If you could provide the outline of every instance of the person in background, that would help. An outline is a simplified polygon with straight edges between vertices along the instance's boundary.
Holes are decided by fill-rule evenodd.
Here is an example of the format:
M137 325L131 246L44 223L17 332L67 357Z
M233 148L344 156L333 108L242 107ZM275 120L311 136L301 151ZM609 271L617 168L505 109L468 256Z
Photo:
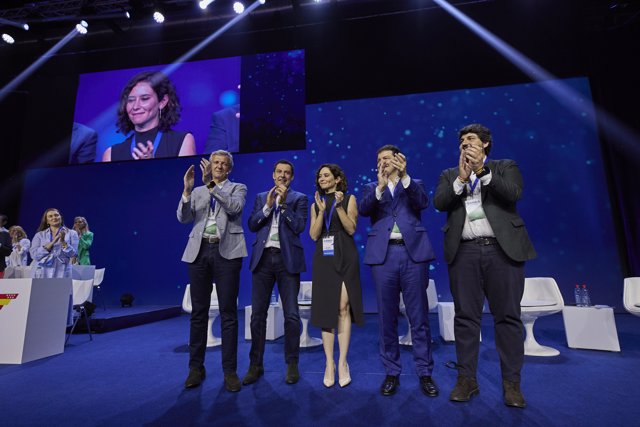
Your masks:
M44 278L56 278L71 277L71 259L77 255L79 237L75 231L66 227L63 218L58 209L50 208L44 212L38 231L34 236L30 252L33 261L31 267L36 268L39 266L44 268Z
M12 250L11 238L8 230L4 227L8 221L8 217L4 214L0 214L0 278L4 278L4 272L6 267L5 258L11 254Z
M12 252L6 259L6 263L7 267L19 267L28 266L28 256L31 245L30 241L27 237L26 233L22 227L17 225L10 227L9 234L11 238L12 248Z
M69 158L69 164L74 164L91 163L95 161L96 153L96 148L98 140L98 133L93 129L80 123L74 122L72 131Z
M83 217L79 216L74 218L74 224L73 228L79 236L78 253L75 259L76 263L80 265L91 265L89 249L91 248L95 234L89 230L89 226L87 220Z
M347 194L347 179L342 169L336 164L322 164L316 172L316 184L315 201L311 209L310 237L317 243L313 259L312 290L312 310L311 323L322 329L322 338L326 359L326 364L323 382L325 387L331 387L335 382L334 344L337 332L339 349L338 374L340 387L345 387L352 382L347 357L350 342L352 321L359 325L364 325L363 305L360 278L358 252L353 236L356 230L358 214L356 197Z
M163 73L155 71L145 71L136 75L130 80L121 93L118 114L117 126L120 132L126 135L133 130L134 134L130 136L123 142L108 148L103 154L102 162L136 159L136 160L167 157L188 156L196 154L195 139L191 133L174 131L170 128L180 120L180 104L174 85Z

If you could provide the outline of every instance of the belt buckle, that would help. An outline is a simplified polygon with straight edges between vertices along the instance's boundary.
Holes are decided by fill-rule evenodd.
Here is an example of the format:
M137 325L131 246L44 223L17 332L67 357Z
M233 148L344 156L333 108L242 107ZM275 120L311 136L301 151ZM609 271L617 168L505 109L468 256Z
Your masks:
M204 238L207 242L211 244L217 243L221 240L217 237L212 236L208 236Z
M484 237L479 237L481 238L477 238L477 243L482 246L485 246L493 244L493 242L490 238Z

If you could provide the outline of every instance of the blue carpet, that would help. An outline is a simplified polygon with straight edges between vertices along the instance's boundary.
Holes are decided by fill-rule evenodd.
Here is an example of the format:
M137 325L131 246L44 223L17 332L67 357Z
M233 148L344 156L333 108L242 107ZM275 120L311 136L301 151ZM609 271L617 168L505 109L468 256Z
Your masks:
M321 347L303 350L300 359L301 381L293 386L284 384L283 338L267 344L265 355L265 375L256 384L244 387L240 393L227 393L222 386L219 348L208 349L206 364L208 375L202 387L184 391L183 382L187 373L188 353L187 349L188 319L187 315L95 336L91 343L86 335L74 335L64 354L22 365L0 365L0 426L179 426L202 425L265 426L514 426L621 426L638 425L640 418L640 318L620 313L616 318L622 353L569 349L566 344L561 314L538 319L535 332L539 342L559 349L562 355L552 358L526 357L522 387L529 406L523 410L504 407L502 402L498 355L495 350L491 316L484 315L478 377L481 394L466 404L449 402L447 397L455 382L456 372L443 364L455 358L454 344L442 342L438 335L437 316L431 315L434 339L435 379L442 392L438 398L428 398L419 392L410 349L402 351L403 372L398 394L384 398L377 392L384 375L377 353L377 318L368 314L364 328L354 328L349 359L353 383L344 389L323 387L324 355ZM243 376L248 366L249 343L241 339L239 347L239 375ZM240 330L242 335L245 317L240 315ZM319 331L312 329L311 334L319 337Z

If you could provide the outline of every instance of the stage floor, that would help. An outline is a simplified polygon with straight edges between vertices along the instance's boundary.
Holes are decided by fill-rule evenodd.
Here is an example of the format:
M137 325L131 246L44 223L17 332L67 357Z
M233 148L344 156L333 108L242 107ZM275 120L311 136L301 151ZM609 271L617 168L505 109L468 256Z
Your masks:
M640 318L627 314L615 315L622 353L571 349L567 347L561 314L542 317L536 323L536 337L540 343L561 350L558 357L525 357L522 386L528 405L523 411L503 405L498 355L496 351L491 316L483 315L478 374L480 394L468 403L451 403L447 397L455 383L457 372L444 366L455 359L455 345L439 340L437 315L430 315L433 336L434 378L440 389L440 396L432 399L421 394L410 347L401 348L402 373L398 392L390 397L380 396L379 387L385 376L378 354L378 316L366 315L366 326L353 328L349 359L353 383L341 390L337 385L327 390L322 383L325 361L322 346L301 350L299 366L302 380L296 385L285 385L284 339L267 342L264 361L265 375L255 384L243 387L239 393L227 393L223 387L220 346L208 349L206 355L207 378L201 387L185 391L183 384L188 372L188 350L189 316L185 314L164 320L97 335L89 342L87 334L73 335L63 354L21 365L0 365L0 390L3 426L208 426L465 426L636 426L640 415ZM245 341L240 333L238 344L238 374L242 377L248 368L250 341ZM320 330L310 327L311 336L320 337ZM244 331L244 316L240 313L239 330ZM400 332L406 331L404 321L400 319ZM219 335L218 319L213 327Z

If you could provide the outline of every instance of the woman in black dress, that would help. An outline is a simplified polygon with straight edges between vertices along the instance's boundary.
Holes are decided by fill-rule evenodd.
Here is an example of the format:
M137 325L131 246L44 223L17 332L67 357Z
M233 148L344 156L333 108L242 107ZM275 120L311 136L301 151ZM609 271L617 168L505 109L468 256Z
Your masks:
M312 324L322 329L323 345L327 361L323 383L327 387L331 387L335 382L335 373L336 367L333 357L336 328L340 353L338 365L339 386L346 387L351 381L347 357L351 333L352 321L361 326L364 322L360 281L358 252L352 235L355 233L358 213L356 200L353 195L346 195L347 185L346 176L340 167L334 164L324 164L317 170L315 201L311 208L310 236L317 243L313 259L312 287L312 309L311 320Z
M117 127L120 132L126 135L132 131L136 131L124 141L105 150L102 157L103 162L122 160L136 160L166 157L188 156L196 154L195 140L191 133L175 131L170 128L180 120L180 103L174 85L163 73L155 71L144 71L134 76L127 84L121 93L118 111Z

